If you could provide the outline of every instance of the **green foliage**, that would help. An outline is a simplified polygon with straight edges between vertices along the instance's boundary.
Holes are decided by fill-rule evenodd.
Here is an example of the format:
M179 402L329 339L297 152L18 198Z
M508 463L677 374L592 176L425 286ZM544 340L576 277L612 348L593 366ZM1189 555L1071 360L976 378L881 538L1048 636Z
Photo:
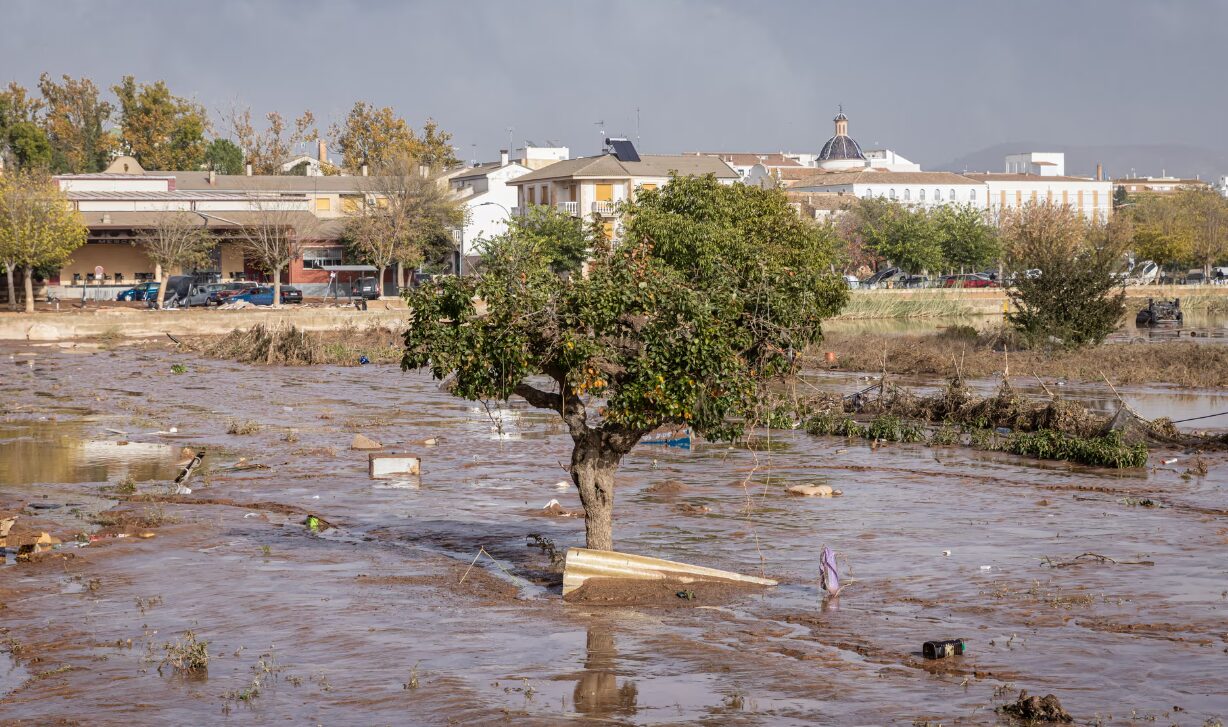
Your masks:
M943 265L943 235L927 211L922 208L914 208L883 198L858 199L852 210L854 216L853 231L869 251L908 272L938 271Z
M407 293L412 320L405 337L404 369L428 366L438 379L455 372L454 394L471 399L504 399L519 392L536 405L560 409L576 437L593 428L615 437L604 439L613 449L627 449L644 433L665 424L685 424L709 439L732 439L754 415L761 384L792 370L796 360L792 353L821 340L821 321L839 311L847 291L829 271L833 245L831 237L793 213L781 192L722 185L710 178L675 178L661 190L646 190L625 211L626 230L621 244L595 243L588 276L559 276L549 267L558 260L535 254L534 230L515 226L505 242L489 247L479 277L445 280ZM552 378L557 395L530 386L532 376ZM591 421L585 411L599 396L606 401ZM474 297L485 301L485 315L476 312Z
M949 424L943 424L931 434L930 441L931 446L952 446L961 443L961 433L959 429Z
M218 138L212 140L205 149L204 162L206 170L210 170L225 175L241 175L244 170L244 157L242 149L229 139Z
M484 242L480 250L485 257L503 257L508 255L540 257L553 273L578 273L592 244L593 229L586 229L582 220L550 206L536 205L528 208L527 215L511 217L508 232L504 235Z
M1129 445L1124 442L1119 432L1113 431L1099 437L1079 437L1052 430L1041 430L1029 433L1017 432L1009 436L1003 447L1004 451L1045 459L1063 460L1095 466L1117 468L1143 467L1147 464L1148 450L1144 444Z
M1051 343L1070 348L1099 344L1118 326L1124 312L1125 290L1115 276L1120 266L1124 244L1105 229L1090 229L1067 208L1053 205L1029 205L1004 215L1003 231L1014 266L1018 269L1040 268L1041 274L1036 277L1019 276L1009 292L1013 310L1006 318L1031 345Z
M44 131L33 122L23 121L15 124L10 127L7 134L7 142L14 158L17 169L44 169L50 167L52 160L52 152L50 143Z
M930 213L930 220L936 231L946 267L950 269L964 269L979 270L999 262L1002 252L996 229L986 222L984 211L970 205L942 205Z
M208 642L198 640L194 632L189 630L180 639L173 643L167 643L164 647L166 654L161 666L169 664L176 671L189 673L206 671L209 663Z
M867 437L884 441L913 443L923 441L925 437L925 430L921 425L902 422L900 418L889 415L879 415L872 420L866 429Z

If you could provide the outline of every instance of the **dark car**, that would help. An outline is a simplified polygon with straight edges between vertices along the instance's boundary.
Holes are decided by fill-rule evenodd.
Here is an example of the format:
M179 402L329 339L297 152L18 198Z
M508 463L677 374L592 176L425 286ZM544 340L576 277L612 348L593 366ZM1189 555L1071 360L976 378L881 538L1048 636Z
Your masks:
M376 277L364 277L354 281L351 288L353 296L364 298L370 300L378 299L381 295L380 287Z
M145 301L156 300L158 290L161 285L157 282L150 281L138 284L132 288L118 292L116 299L118 301Z
M862 281L861 287L873 287L887 283L893 278L902 274L901 268L896 267L890 267L874 273L869 277Z
M949 276L944 279L942 285L943 288L977 288L998 287L996 282L985 275L979 274L959 274Z
M226 303L242 299L254 305L273 305L273 286L260 286L242 292L227 299ZM281 286L281 303L302 303L301 289L291 286Z

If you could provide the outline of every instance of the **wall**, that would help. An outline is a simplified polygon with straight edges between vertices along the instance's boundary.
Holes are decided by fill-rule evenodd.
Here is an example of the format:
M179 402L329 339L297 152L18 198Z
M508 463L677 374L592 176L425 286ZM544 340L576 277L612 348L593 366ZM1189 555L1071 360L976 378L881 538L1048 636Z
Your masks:
M82 279L93 273L95 266L102 265L108 280L113 280L114 273L122 273L124 282L135 283L137 273L156 273L155 267L141 247L126 243L88 243L73 253L70 263L61 269L60 280L63 285L71 284L74 272L80 274Z

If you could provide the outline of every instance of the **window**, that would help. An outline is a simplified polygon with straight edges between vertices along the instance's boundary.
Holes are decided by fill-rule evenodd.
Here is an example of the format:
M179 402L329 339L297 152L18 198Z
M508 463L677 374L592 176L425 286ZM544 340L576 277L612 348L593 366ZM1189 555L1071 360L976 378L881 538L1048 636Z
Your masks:
M903 200L906 201L910 201L910 190L906 188L903 192Z
M934 202L942 202L942 197L941 190L936 188L934 191Z
M896 190L893 188L889 190L889 197L892 201L896 199Z
M330 247L328 248L305 248L303 251L303 265L304 269L321 269L325 266L338 265L342 265L342 248L338 247Z
M919 192L919 201L921 202L925 202L926 200L926 192L924 189L920 189Z
M358 212L362 207L361 196L347 195L342 197L342 210L344 213L351 214Z
M315 210L321 212L327 212L331 210L331 200L327 197L318 197L315 201Z
M645 183L641 185L641 190L654 190L658 189L658 185L655 183Z
M977 199L976 190L975 188L970 188L969 193L969 200L972 202L976 202Z
M951 202L955 202L956 200L956 192L954 189L950 189L948 198Z

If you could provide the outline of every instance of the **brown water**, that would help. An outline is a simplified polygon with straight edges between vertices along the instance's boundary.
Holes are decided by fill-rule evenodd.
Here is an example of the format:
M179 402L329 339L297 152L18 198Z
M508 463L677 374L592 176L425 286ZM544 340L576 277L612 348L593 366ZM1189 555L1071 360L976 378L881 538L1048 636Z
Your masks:
M1158 451L1147 470L1112 472L961 449L863 443L773 431L771 449L638 447L626 460L619 478L616 543L623 550L778 578L783 585L731 605L659 610L564 605L544 551L525 545L528 534L543 534L563 549L582 543L582 521L536 514L551 497L578 510L575 492L556 490L570 443L552 417L516 404L488 411L440 393L426 377L387 367L261 369L158 350L137 349L88 355L41 354L0 381L10 411L0 423L0 503L37 497L66 502L142 466L141 477L168 477L182 445L221 452L190 497L252 505L165 505L171 519L152 540L106 540L75 550L75 559L0 568L0 723L76 720L93 724L484 724L489 723L776 724L994 723L993 706L1015 699L1017 689L1055 694L1081 722L1191 724L1228 716L1226 615L1228 611L1228 460L1217 454L1206 477L1181 478L1193 455ZM423 456L422 476L378 485L366 478L366 455L346 449L356 430ZM166 645L190 628L210 646L208 677L186 678L156 671ZM1222 394L1139 387L1122 394L1170 415L1214 406ZM837 600L821 597L817 558L824 543L848 559L854 581ZM150 460L106 460L122 447L79 449L71 443L121 441L167 447ZM919 657L922 641L967 638L968 655L936 663ZM821 482L843 489L840 499L806 499L783 494L787 484ZM1153 566L1103 563L1048 567L1089 552ZM315 512L339 527L314 535L302 526L303 512ZM671 477L687 484L681 495L652 495L646 488ZM246 436L226 434L230 420L258 420L263 428ZM268 470L226 470L239 455L269 466ZM464 575L481 546L511 575L486 562ZM852 389L857 377L823 377L819 385ZM1079 397L1107 402L1104 392L1071 387ZM1163 507L1132 507L1127 499L1148 497ZM261 503L293 506L296 514L279 514ZM171 363L184 363L190 374L171 375ZM438 436L433 448L409 443Z

